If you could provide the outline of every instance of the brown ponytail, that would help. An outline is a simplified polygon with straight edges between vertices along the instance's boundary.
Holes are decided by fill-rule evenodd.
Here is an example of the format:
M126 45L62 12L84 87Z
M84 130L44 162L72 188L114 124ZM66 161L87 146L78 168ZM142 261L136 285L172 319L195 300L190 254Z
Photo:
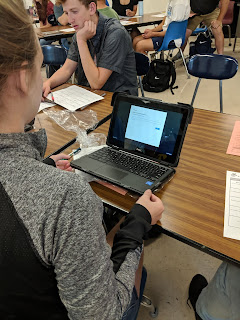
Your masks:
M37 53L37 39L31 22L29 16L28 16L24 7L23 0L0 0L0 49L0 95L2 91L9 74L20 69L24 68L33 69L35 57ZM27 65L22 63L27 62Z

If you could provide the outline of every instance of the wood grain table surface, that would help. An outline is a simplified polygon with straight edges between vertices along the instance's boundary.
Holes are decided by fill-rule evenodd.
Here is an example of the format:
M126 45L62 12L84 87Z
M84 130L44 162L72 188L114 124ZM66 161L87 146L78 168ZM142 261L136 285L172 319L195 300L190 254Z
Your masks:
M188 128L175 176L163 189L155 192L163 201L165 209L161 222L164 232L180 240L188 243L221 258L240 263L240 241L223 237L223 232L225 197L226 171L240 171L240 157L225 154L227 149L235 121L240 119L240 117L203 110L195 108L192 122ZM35 124L35 129L45 128L48 136L48 144L46 155L51 153L76 136L75 133L66 131L59 126L41 111L36 117ZM123 196L95 182L91 184L95 192L107 203L124 211L128 211L138 198L137 194L129 193ZM107 92L104 100L95 103L86 108L96 111L99 120L111 112L111 93ZM108 133L109 121L96 130L96 132ZM65 152L70 152L77 145L73 145Z

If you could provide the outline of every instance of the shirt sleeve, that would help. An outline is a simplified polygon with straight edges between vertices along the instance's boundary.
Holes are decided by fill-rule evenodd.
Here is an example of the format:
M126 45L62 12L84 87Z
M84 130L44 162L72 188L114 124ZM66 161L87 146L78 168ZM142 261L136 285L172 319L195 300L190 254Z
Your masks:
M113 268L113 263L110 258L111 256L111 249L106 240L106 236L102 224L102 213L98 203L99 199L90 188L88 184L80 188L69 187L58 210L58 218L56 222L54 237L53 242L52 260L55 270L60 297L68 311L70 320L87 319L101 320L104 319L112 320L121 319L130 301L135 280L135 275L141 254L141 245L135 249L129 250L115 275ZM74 185L74 178L71 183Z
M124 68L123 68L128 50L125 48L130 44L129 39L126 38L130 35L128 35L125 30L124 30L120 28L115 28L117 29L112 29L107 35L104 44L103 50L100 58L98 61L97 66L100 67L116 72L120 74L123 72Z
M139 0L134 0L133 3L133 5L138 5Z
M77 42L76 37L76 33L72 38L72 42L69 49L67 58L76 62L78 62L78 59L79 55Z

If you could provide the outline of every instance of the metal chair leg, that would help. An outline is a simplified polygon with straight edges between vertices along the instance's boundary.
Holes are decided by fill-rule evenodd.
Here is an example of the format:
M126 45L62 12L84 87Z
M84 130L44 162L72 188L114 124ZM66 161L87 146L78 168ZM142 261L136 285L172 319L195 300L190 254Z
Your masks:
M189 75L186 63L183 53L180 47L179 50L181 54L184 65L186 70L188 80L189 78L190 80L190 75Z
M147 296L143 295L142 297L141 304L142 305L146 307L151 309L149 313L152 318L156 318L158 315L158 308L153 305L152 302Z
M219 80L219 88L220 102L220 113L223 113L223 107L222 92L222 80Z
M235 50L236 43L237 39L237 36L235 36L234 44L233 49L233 53Z
M229 37L229 46L231 46L231 29L230 25L227 25Z
M194 101L198 90L199 84L200 86L201 78L199 78L197 83L195 89L191 103L191 106L193 106Z

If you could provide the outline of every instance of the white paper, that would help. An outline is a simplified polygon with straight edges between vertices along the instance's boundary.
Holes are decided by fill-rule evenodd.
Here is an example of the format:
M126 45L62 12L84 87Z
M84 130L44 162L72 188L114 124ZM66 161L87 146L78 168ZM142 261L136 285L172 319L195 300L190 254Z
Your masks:
M233 239L240 240L240 173L237 172L227 171L226 180L226 184L225 205L224 228L224 237L232 238Z
M123 26L126 25L130 25L136 23L136 22L125 20L120 20L120 22Z
M53 92L54 102L59 105L71 111L74 111L78 109L82 109L88 105L95 102L103 99L103 97L85 89L74 85L72 85L67 88L63 89ZM51 100L52 98L50 93L47 98Z
M76 30L73 28L65 28L67 29L62 29L59 31L64 32L73 32Z
M162 13L152 15L152 17L157 17L162 18L166 16L166 12L162 12Z
M38 112L42 111L42 110L56 105L56 103L45 102L41 102L39 108Z

